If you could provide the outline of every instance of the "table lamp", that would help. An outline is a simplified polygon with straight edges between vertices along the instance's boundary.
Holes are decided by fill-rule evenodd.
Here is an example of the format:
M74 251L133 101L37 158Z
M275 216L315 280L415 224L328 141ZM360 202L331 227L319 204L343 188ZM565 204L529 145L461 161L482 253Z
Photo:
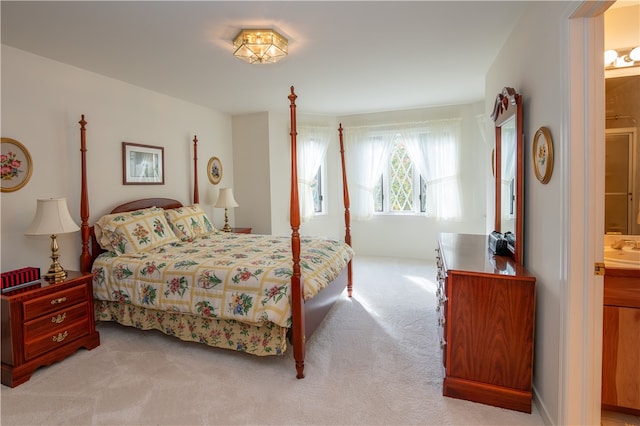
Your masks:
M62 281L66 278L67 274L58 261L58 246L56 236L60 234L74 232L80 229L71 217L67 205L65 197L56 199L38 199L36 212L32 222L25 231L25 235L50 235L51 241L51 255L52 263L48 271L44 276L47 281L54 282Z
M231 227L229 226L228 215L228 208L239 207L233 196L232 188L220 188L218 198L214 207L219 208L225 208L225 224L221 231L227 232L231 232Z

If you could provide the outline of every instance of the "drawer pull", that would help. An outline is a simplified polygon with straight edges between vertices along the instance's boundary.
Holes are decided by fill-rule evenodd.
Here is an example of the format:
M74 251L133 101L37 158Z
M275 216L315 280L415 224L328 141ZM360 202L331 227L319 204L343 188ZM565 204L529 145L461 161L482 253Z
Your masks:
M440 339L440 348L443 349L444 349L447 343L446 342L444 339Z
M442 318L438 318L438 324L440 327L444 326L444 325L446 321L445 319L441 317Z
M56 337L55 334L52 338L53 341L58 343L63 341L68 335L68 331L63 332L65 333L59 333Z
M67 299L66 297L62 297L60 298L59 298L51 300L51 305L54 305L62 303L66 301Z
M52 317L51 320L52 323L59 324L63 322L66 318L66 312L62 313L64 314L59 314L55 317Z

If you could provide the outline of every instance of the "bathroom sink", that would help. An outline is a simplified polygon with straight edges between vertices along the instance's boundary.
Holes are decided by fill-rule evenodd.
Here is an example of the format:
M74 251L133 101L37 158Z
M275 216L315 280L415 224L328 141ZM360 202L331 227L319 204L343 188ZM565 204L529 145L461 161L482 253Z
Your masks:
M614 249L610 247L605 247L604 252L604 258L605 266L625 268L640 269L640 250L629 247L624 247L621 249Z

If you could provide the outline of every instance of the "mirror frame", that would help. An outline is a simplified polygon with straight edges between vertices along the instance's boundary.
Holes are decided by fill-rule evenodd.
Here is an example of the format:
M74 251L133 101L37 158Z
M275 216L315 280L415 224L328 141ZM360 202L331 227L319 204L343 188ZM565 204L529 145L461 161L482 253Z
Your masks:
M512 117L515 117L516 137L516 168L515 173L516 179L515 192L516 198L515 207L516 211L515 216L515 245L508 244L509 251L517 264L523 264L523 242L524 232L523 228L524 202L524 193L523 129L523 114L522 97L513 88L504 87L501 93L497 96L491 116L495 124L495 147L494 151L495 177L495 230L501 233L501 207L502 203L501 194L502 157L501 144L501 126Z

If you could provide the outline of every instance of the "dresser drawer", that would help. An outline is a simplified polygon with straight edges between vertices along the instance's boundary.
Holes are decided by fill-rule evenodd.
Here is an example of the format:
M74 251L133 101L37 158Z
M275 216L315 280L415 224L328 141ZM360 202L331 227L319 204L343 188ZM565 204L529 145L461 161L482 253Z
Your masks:
M89 321L86 317L80 321L73 323L69 323L66 325L61 325L50 331L50 332L31 340L25 339L24 350L25 359L28 360L36 357L44 353L61 347L74 340L86 335L90 333Z
M51 293L31 300L28 300L23 303L24 315L24 321L28 321L42 315L70 307L76 304L87 301L87 289L86 285L79 285L69 289Z
M29 321L24 324L24 337L26 341L33 340L45 334L49 335L60 328L63 328L70 324L78 321L87 316L88 306L87 301L68 308L56 311L33 320Z

